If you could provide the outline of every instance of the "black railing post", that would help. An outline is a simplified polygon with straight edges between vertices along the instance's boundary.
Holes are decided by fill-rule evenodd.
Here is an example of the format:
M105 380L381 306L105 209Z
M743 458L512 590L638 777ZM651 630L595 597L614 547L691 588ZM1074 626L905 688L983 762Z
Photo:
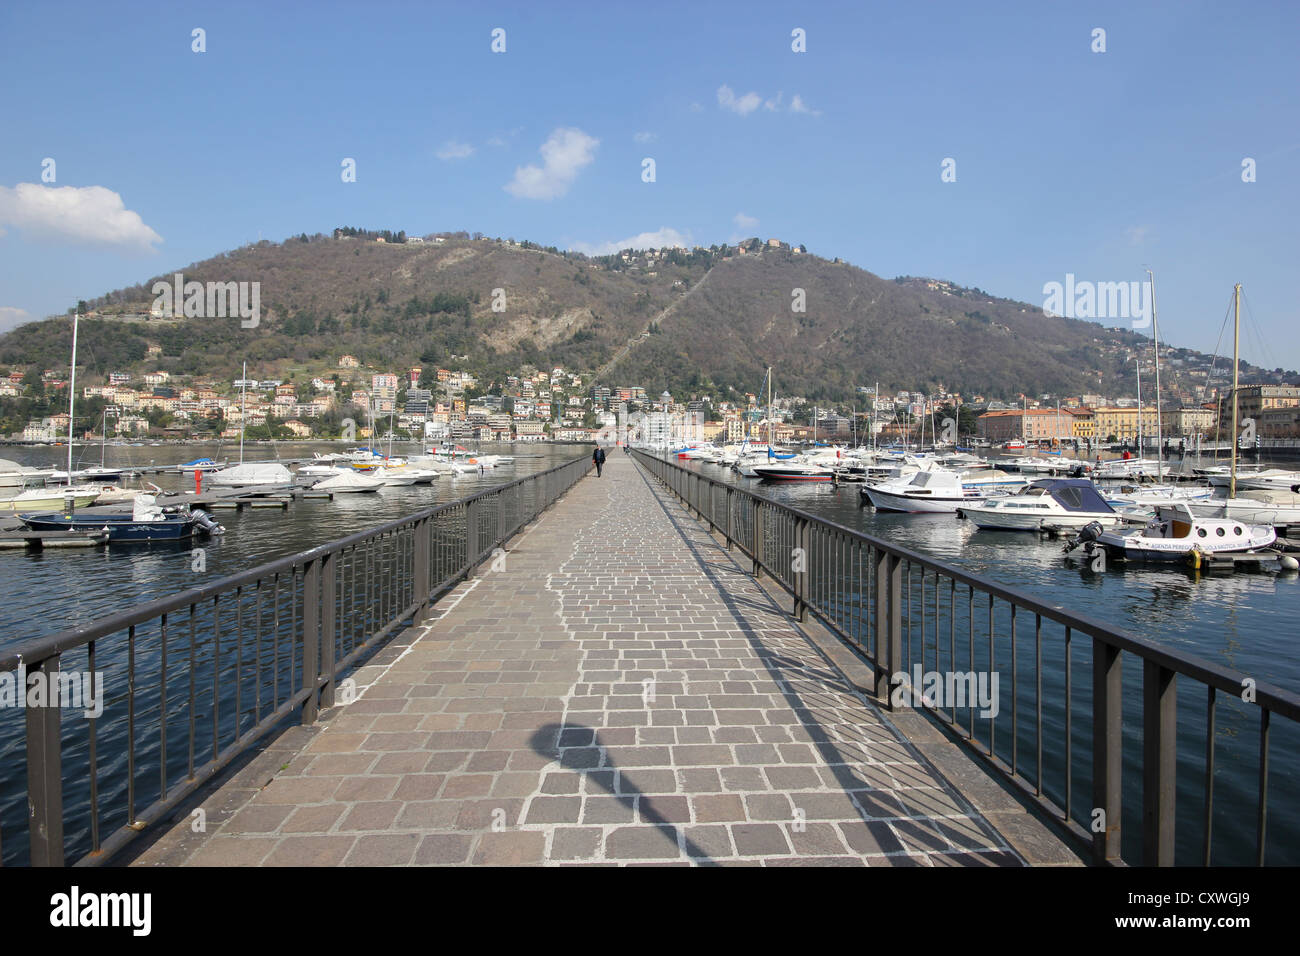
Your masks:
M753 574L756 579L762 578L762 561L764 553L764 502L755 499L754 504L752 551Z
M35 867L60 867L64 865L64 838L61 759L61 708L47 690L56 688L60 657L56 654L45 659L27 674L27 679L37 676L44 681L47 691L44 705L26 707L26 741L30 862ZM24 679L14 692L26 695L28 690Z
M414 530L413 581L414 591L417 607L413 623L417 625L421 624L427 616L432 585L430 569L430 518L425 518L416 522Z
M902 666L901 632L902 590L901 558L878 549L875 553L875 574L876 586L875 619L876 651L875 694L891 710L892 698L889 692L893 676Z
M733 549L733 520L732 516L733 508L733 493L734 489L728 485L725 490L725 501L726 517L724 529L726 548L729 551Z
M874 655L868 650L868 656L873 658L875 683L874 694L879 702L888 706L890 699L890 675L887 668L887 641L889 605L888 578L888 554L874 547L871 552L873 575L875 590L872 614L872 629L874 636Z
M1174 862L1176 759L1176 673L1151 660L1144 660L1143 672L1143 798L1142 861L1144 866L1172 866Z
M808 567L810 559L810 523L805 519L796 519L795 532L795 553L791 555L791 573L794 592L794 608L793 615L797 621L804 621L807 604L809 572Z
M1092 834L1093 862L1098 865L1119 860L1121 855L1122 795L1122 654L1117 648L1094 637L1093 642L1093 818L1089 823Z
M303 724L313 724L318 717L319 666L320 572L319 559L311 559L304 565L302 608L303 636L302 687L308 692L302 704L301 719Z
M334 706L336 679L336 656L335 652L336 624L335 552L329 551L320 558L321 598L321 608L319 633L322 682L319 705L322 709Z
M478 541L479 523L479 498L474 498L466 504L466 572L473 566L481 553ZM536 499L536 510L539 515L545 506L545 498L541 497L542 489L538 489L539 495Z

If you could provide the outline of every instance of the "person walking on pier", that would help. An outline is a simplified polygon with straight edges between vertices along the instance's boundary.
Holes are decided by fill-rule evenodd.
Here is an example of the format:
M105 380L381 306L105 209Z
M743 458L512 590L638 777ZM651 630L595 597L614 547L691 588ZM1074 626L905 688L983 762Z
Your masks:
M597 446L593 453L592 460L595 465L598 477L601 477L602 470L606 459L606 455L602 447Z

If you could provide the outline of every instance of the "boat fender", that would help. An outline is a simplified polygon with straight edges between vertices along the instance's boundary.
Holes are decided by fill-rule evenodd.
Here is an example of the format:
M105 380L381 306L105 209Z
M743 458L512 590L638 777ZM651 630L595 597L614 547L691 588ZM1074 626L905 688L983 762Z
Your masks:
M1295 557L1288 555L1280 555L1278 560L1279 567L1284 570L1291 571L1300 570L1300 562Z
M1203 562L1203 553L1199 547L1193 547L1188 553L1186 561L1189 567L1194 570L1200 570Z

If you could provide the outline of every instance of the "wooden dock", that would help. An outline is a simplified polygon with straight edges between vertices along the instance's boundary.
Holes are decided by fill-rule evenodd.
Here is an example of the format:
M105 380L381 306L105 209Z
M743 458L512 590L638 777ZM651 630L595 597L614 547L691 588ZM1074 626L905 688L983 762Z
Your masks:
M106 544L109 537L108 532L103 530L87 531L61 530L33 530L20 523L14 524L6 523L0 530L0 549L31 549L81 547L94 547Z

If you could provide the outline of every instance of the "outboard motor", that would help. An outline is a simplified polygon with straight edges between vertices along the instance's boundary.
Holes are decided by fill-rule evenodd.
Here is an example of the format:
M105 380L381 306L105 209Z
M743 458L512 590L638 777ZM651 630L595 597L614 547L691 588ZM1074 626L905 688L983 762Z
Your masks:
M211 535L216 535L223 534L225 529L204 511L198 510L192 512L194 523L205 532Z
M1092 521L1082 527L1074 538L1066 546L1064 550L1067 555L1081 546L1095 542L1102 533L1104 529L1100 522Z

